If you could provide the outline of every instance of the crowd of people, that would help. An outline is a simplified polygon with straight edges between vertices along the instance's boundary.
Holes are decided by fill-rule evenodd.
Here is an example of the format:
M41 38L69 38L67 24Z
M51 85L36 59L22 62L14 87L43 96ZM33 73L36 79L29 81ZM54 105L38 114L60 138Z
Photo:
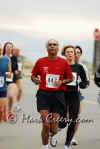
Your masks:
M0 121L7 121L7 119L13 120L14 118L13 112L12 111L13 109L14 99L16 88L17 86L17 94L16 98L18 105L16 107L17 109L21 107L19 105L22 94L22 89L23 91L22 84L23 67L22 64L22 57L20 55L20 50L19 48L14 46L13 43L9 42L7 42L3 45L5 46L3 48L1 44L0 47ZM7 103L8 105L8 111L7 108Z
M61 53L62 56L58 56L59 46L58 41L54 39L50 39L46 44L47 53L46 57L39 58L36 62L32 70L31 79L35 84L39 86L36 96L37 100L36 99L37 105L37 111L39 112L42 119L42 129L41 133L43 149L48 149L49 140L52 147L56 147L57 143L56 135L61 132L61 130L67 127L65 142L65 149L70 149L71 145L76 145L79 143L75 139L75 135L78 129L79 125L80 114L82 110L82 101L86 98L82 95L81 90L89 87L90 81L88 70L85 65L80 62L80 58L83 52L81 47L79 46L67 45L62 48ZM22 95L23 89L22 82L22 78L24 74L22 61L23 57L20 54L20 49L12 44L11 42L4 43L4 48L0 43L0 121L7 121L7 119L14 120L13 110L14 100L16 88L17 86L17 93L16 97L17 103L16 110L21 109L20 102ZM7 108L7 103L8 105L8 111Z
M49 137L50 139L50 143L52 147L55 147L57 143L56 136L57 133L59 133L59 128L62 129L66 127L68 125L66 134L65 143L65 149L70 149L71 145L72 143L73 145L73 140L72 140L78 128L79 122L78 122L80 115L82 107L82 100L85 98L81 95L80 88L84 89L88 87L90 82L89 77L89 75L86 66L82 66L84 65L80 63L80 58L82 54L82 50L80 46L67 45L62 48L62 52L61 53L66 59L57 56L59 49L59 45L57 41L53 39L52 39L47 42L46 46L48 55L47 57L40 58L36 63L34 67L33 67L31 79L35 84L39 84L39 89L36 96L37 98L37 109L41 116L42 120L42 132L41 132L43 148L48 149ZM61 118L65 119L66 117L67 123L66 121L62 121L60 120ZM50 114L52 114L52 118L51 116L49 117ZM75 142L74 140L74 144L78 144Z

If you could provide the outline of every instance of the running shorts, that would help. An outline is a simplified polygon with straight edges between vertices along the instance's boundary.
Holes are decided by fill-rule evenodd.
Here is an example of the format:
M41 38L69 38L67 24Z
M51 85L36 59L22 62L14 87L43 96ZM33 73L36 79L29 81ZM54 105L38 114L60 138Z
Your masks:
M14 74L14 79L13 77L14 81L15 82L17 81L15 80L22 79L22 72L20 71L19 70L17 75Z
M6 98L7 96L7 90L3 91L0 91L0 98L4 98L2 97Z
M57 113L61 114L61 112L65 110L65 103L64 92L62 91L52 91L38 90L36 97L37 97L37 109L39 113L41 109L42 110L49 110L51 114L52 113Z
M80 91L78 93L80 102L85 99L84 95L83 97Z

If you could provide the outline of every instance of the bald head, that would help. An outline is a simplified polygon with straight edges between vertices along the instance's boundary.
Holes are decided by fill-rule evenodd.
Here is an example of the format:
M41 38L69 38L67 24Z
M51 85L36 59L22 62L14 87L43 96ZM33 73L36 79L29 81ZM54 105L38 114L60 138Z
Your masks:
M50 39L49 41L48 39L47 46L47 50L49 59L54 59L58 56L57 55L59 48L58 41L57 41L54 39Z
M46 48L48 48L48 44L50 43L54 43L58 45L59 45L57 40L53 39L52 39L48 40L48 42L46 44Z

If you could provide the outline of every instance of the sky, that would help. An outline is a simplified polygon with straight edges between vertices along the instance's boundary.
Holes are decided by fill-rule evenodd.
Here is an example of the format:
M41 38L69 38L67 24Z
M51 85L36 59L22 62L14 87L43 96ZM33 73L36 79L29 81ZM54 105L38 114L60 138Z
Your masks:
M24 0L2 0L0 6L0 41L2 45L7 41L11 41L22 50L20 51L31 60L34 61L39 57L41 57L47 54L46 51L45 45L48 39L54 38L55 39L59 41L60 47L60 51L63 46L68 44L79 45L81 46L84 52L83 53L83 59L90 61L92 61L94 45L93 32L95 28L100 28L100 9L99 11L100 1L98 0L93 1L89 0L83 0L85 1L76 0Z

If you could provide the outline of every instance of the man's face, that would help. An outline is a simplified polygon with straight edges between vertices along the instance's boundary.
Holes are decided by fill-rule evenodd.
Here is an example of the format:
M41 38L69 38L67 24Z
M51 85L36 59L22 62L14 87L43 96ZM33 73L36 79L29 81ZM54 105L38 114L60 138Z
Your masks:
M79 48L76 48L75 51L75 55L76 53L75 58L77 60L79 60L82 55L82 54Z
M56 40L49 40L48 43L47 47L48 55L56 56L58 52L58 44Z

